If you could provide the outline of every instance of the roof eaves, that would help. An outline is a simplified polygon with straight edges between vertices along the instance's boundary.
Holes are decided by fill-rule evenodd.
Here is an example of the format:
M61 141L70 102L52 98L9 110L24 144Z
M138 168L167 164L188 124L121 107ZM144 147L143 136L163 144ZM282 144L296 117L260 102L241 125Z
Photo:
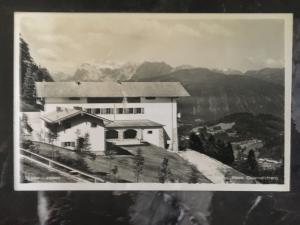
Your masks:
M58 123L74 116L78 115L80 112L81 111L76 111L78 112L75 112L71 114L65 116L61 118L55 120L51 120L45 117L46 116L41 116L41 118L45 120L45 121L53 124Z
M111 125L110 127L109 125L105 127L110 128L138 128L136 127L141 128L160 128L166 125L154 125L150 126L152 125L137 126L123 125L125 126L117 126L117 125L115 126Z
M96 118L99 119L103 120L107 122L114 122L110 120L99 116L97 116L93 114L88 113L84 111L79 111L82 113Z
M122 127L127 128L133 128L137 127L142 128L150 128L148 127L156 128L160 128L165 126L165 125L157 123L158 122L155 122L148 120L148 122L152 122L154 124L144 124L140 125L136 124L132 125L134 124L124 124L122 125L117 123L119 121L113 121L109 124L106 126L109 128L118 128ZM142 121L145 122L147 121ZM116 124L114 125L115 122ZM120 121L122 121L121 119Z
M53 121L48 119L49 118L43 117L45 116L40 116L41 119L49 123L53 123Z
M88 113L84 111L77 111L73 113L63 117L59 119L54 120L50 120L50 119L44 116L41 116L40 118L47 122L52 124L59 123L60 123L60 122L73 117L80 114L83 114L94 117L95 118L100 119L107 122L112 122L112 121L105 118L101 117Z

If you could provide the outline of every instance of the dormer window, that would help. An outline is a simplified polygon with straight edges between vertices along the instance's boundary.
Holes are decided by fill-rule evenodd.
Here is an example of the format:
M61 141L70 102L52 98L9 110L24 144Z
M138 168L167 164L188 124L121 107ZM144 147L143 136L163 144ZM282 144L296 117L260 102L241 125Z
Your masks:
M122 102L123 103L128 103L127 99L128 98L124 96Z
M157 98L155 97L144 97L148 100L155 100Z

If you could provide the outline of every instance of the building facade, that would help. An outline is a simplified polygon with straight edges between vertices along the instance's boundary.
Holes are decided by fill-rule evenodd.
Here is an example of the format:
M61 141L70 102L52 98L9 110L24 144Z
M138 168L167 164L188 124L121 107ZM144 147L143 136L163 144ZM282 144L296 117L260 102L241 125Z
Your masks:
M46 132L51 132L55 137L52 141L46 140L47 142L51 142L55 145L74 150L84 151L86 135L88 135L88 142L90 151L97 152L105 152L106 148L105 139L105 124L109 123L110 121L100 117L81 111L73 109L65 108L57 112L53 112L45 114L40 117L43 122L43 126L46 130ZM46 135L46 139L49 139L48 135Z
M62 136L66 141L67 135L69 139L74 139L74 130L86 130L93 133L89 139L101 139L103 143L109 141L119 145L130 144L138 144L143 142L147 142L174 151L178 151L177 124L177 98L184 97L189 95L180 83L176 82L124 82L120 83L112 82L37 82L36 85L38 103L42 104L44 109L41 113L41 118L46 118L50 115L58 115L69 114L64 111L79 112L84 112L85 116L90 119L94 116L93 120L98 120L104 125L94 130L90 125L82 125L89 123L83 121L79 124L69 127ZM105 147L100 148L102 152ZM72 134L66 135L72 131ZM66 122L65 118L62 122Z

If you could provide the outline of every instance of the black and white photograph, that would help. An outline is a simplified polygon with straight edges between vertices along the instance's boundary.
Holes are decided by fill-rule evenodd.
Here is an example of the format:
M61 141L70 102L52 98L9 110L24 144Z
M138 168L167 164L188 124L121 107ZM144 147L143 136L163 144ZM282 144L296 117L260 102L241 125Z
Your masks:
M14 177L16 190L177 190L288 191L290 187L291 89L292 71L292 14L232 14L96 13L54 13L14 12Z

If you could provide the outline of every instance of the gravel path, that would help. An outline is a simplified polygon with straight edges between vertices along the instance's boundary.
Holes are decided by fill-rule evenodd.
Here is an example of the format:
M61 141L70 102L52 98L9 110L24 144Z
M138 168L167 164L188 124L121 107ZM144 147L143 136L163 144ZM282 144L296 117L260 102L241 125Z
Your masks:
M255 179L252 178L238 171L227 165L204 154L197 152L193 150L189 150L185 151L179 152L179 155L192 164L196 166L199 171L206 177L214 183L216 184L233 183L256 183Z

